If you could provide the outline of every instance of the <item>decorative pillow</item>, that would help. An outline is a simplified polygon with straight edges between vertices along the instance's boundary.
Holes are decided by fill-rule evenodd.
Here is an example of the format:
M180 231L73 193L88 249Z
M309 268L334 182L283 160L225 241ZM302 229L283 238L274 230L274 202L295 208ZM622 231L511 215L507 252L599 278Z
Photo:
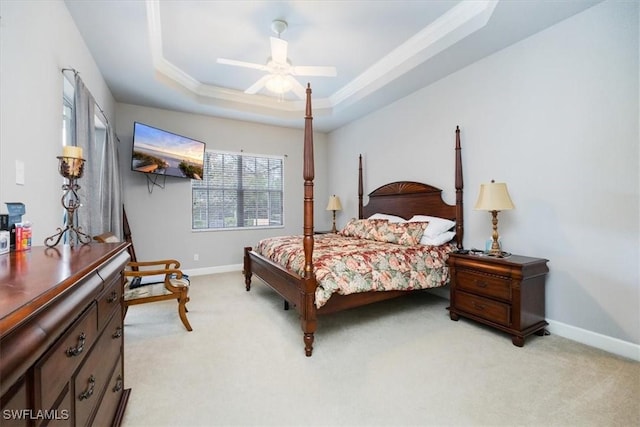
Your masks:
M424 230L424 235L430 238L434 238L445 232L449 231L456 223L453 221L446 219L437 217L422 215L415 215L407 222L428 222L429 226Z
M373 240L398 244L408 246L412 246L419 243L428 224L427 222L417 222L409 223L405 222L401 223L394 223L388 222L377 227L375 235L372 231Z
M433 238L428 237L425 233L420 240L420 244L425 245L438 246L447 243L452 240L456 233L452 231L448 231L441 234Z
M380 213L377 213L372 215L367 219L382 219L387 220L391 223L400 223L405 222L407 221L403 218L399 216L392 215Z
M377 219L357 219L353 218L347 223L343 229L338 232L338 234L349 237L355 237L365 239L376 240L372 237L372 233L376 233L377 228L381 225L389 223L387 220Z

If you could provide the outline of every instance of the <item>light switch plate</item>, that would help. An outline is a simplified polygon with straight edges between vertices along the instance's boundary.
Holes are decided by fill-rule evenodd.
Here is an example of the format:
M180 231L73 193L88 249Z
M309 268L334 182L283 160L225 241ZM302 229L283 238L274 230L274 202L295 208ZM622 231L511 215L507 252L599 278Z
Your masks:
M16 184L19 185L24 185L25 183L25 166L23 161L17 160L16 161L15 165L16 171Z

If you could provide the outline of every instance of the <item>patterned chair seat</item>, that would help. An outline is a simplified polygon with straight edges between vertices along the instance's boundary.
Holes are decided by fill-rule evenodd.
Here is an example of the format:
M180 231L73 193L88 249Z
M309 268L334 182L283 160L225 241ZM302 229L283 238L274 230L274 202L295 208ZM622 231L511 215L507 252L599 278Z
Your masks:
M128 301L140 298L170 295L174 293L171 289L166 287L164 282L158 282L146 284L132 288L130 288L132 281L129 280L125 285L124 290L124 300ZM169 278L171 286L179 288L188 288L190 284L189 280L184 278L179 279L173 278Z

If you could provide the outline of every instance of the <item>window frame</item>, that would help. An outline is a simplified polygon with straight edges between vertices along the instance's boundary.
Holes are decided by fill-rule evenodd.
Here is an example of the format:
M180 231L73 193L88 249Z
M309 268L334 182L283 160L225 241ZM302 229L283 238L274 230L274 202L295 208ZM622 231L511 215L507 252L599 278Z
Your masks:
M208 232L231 231L240 231L264 229L281 229L285 227L285 161L286 155L263 154L249 153L242 151L235 151L211 149L206 149L205 152L204 166L206 169L208 165L207 156L211 153L225 155L241 156L243 158L275 159L280 161L281 169L281 184L280 189L282 205L281 216L282 219L281 224L271 225L235 226L236 227L202 228L194 228L194 210L196 205L195 190L200 190L204 189L208 191L211 187L202 184L205 179L206 181L207 171L203 173L203 180L191 180L191 200L192 204L191 215L191 232ZM267 189L265 192L272 191ZM207 207L207 213L209 208Z

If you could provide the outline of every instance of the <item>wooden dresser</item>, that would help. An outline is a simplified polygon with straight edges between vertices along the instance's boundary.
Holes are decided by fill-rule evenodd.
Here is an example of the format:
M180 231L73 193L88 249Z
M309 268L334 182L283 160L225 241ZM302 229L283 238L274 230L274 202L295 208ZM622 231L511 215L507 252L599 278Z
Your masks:
M101 244L93 243L77 247L59 246L53 248L33 247L28 251L0 255L0 425L5 426L90 426L120 425L130 390L124 389L123 348L123 270L129 259L126 243Z
M549 270L545 259L514 255L504 258L498 258L481 255L466 255L452 253L448 260L451 278L450 283L450 319L456 320L463 316L477 321L511 334L513 344L520 347L524 345L525 337L533 333L541 335L548 324L545 320L545 277Z

